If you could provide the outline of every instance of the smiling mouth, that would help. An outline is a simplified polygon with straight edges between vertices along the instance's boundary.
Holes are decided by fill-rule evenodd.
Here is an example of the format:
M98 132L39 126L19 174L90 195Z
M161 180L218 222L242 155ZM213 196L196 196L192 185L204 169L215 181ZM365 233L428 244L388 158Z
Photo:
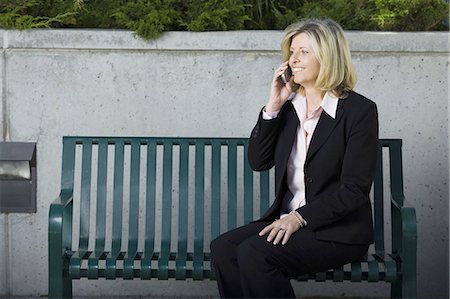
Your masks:
M296 68L292 68L292 72L295 73L297 73L302 72L306 69L302 67L298 67Z

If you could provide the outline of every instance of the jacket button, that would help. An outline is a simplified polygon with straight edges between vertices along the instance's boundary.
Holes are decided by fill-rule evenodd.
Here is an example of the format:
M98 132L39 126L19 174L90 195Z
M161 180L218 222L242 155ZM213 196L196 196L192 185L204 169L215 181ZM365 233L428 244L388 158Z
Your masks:
M307 183L312 183L313 181L314 180L310 177L307 177Z

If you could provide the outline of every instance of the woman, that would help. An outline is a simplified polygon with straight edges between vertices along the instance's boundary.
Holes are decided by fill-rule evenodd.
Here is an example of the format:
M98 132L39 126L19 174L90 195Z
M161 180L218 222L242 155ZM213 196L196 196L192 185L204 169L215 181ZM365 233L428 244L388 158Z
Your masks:
M296 298L289 279L304 274L323 271L346 264L363 256L373 241L372 215L369 194L375 169L378 128L376 104L353 91L356 79L347 42L341 27L332 20L307 20L288 27L282 43L283 62L274 72L269 100L260 113L258 121L251 134L248 155L250 164L254 170L261 171L275 166L275 184L276 198L273 204L261 219L221 235L211 243L211 252L221 298L259 298ZM285 83L279 77L290 68L292 72L290 80Z

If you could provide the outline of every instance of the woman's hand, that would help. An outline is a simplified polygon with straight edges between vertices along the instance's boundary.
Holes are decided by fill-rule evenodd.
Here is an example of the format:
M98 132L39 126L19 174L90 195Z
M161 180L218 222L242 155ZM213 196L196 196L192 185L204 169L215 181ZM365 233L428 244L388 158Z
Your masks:
M259 236L263 236L269 234L267 238L268 243L273 241L274 246L278 244L282 241L282 246L286 244L293 233L294 233L301 228L301 226L297 218L294 214L291 213L279 220L277 220L272 223L264 228L264 229L260 231Z
M268 102L265 107L265 112L272 112L279 111L288 98L292 91L292 84L293 76L291 77L289 82L285 84L279 78L289 66L287 61L282 63L279 68L275 70L271 86L270 97Z

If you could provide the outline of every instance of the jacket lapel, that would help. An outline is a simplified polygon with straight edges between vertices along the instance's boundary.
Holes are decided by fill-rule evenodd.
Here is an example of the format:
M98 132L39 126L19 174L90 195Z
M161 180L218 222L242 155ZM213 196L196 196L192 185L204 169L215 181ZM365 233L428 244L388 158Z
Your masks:
M317 125L314 131L308 150L306 158L306 162L308 162L326 141L335 127L339 121L343 114L344 109L344 104L345 100L339 99L337 111L335 120L324 111L322 112Z

